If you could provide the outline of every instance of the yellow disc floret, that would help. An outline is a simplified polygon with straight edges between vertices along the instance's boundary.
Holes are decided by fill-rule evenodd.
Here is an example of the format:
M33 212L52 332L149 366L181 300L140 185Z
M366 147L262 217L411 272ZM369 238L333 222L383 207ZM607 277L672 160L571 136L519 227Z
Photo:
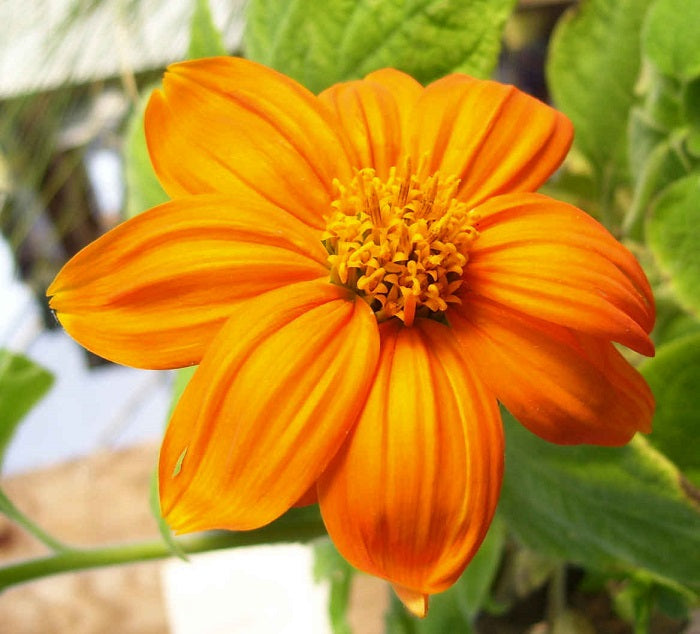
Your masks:
M444 178L437 172L425 177L421 167L415 175L407 161L401 177L393 167L386 181L380 180L373 169L359 170L350 184L334 183L337 192L323 237L333 282L347 286L365 298L374 310L379 321L396 316L410 326L416 316L440 316L450 304L461 302L454 292L462 285L462 276L471 246L479 234L473 225L477 219L476 213L455 198L459 182L455 177Z

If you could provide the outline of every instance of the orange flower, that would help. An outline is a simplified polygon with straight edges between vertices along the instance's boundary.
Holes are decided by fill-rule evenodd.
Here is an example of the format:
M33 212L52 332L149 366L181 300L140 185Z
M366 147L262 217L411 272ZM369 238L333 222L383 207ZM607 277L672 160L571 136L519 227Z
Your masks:
M414 614L426 614L428 596L453 584L483 540L497 504L503 469L503 440L497 398L530 430L552 442L618 445L649 429L654 401L644 381L612 345L614 341L650 356L654 308L649 284L634 257L591 217L569 205L532 192L551 175L568 151L573 131L566 117L510 86L453 74L424 88L408 76L391 68L372 73L363 80L335 85L317 97L292 80L246 60L219 58L174 65L145 113L147 138L155 170L172 200L126 222L83 250L65 266L49 289L52 307L68 332L85 347L113 361L144 368L171 368L200 364L175 411L163 442L160 463L161 502L166 520L179 532L218 528L242 530L265 526L295 504L318 500L330 536L344 556L357 567L389 580Z

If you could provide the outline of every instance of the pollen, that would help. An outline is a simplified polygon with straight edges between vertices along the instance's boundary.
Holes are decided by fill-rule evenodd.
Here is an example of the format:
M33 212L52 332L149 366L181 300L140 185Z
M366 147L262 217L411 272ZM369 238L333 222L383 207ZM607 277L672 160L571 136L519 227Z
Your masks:
M476 228L477 213L455 197L460 181L454 177L444 177L438 172L427 174L424 160L415 172L407 158L400 173L392 166L387 180L380 179L372 168L358 170L349 184L334 181L336 197L332 204L322 242L327 249L331 281L349 287L368 302L380 322L397 316L409 327L416 317L431 317L439 319L450 304L461 303L456 293L462 284L462 277L469 258L469 252L478 235Z

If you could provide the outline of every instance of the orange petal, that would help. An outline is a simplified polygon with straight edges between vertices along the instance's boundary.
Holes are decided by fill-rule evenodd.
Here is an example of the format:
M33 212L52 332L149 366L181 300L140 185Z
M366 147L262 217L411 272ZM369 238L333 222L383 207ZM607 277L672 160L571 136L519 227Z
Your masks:
M332 196L332 181L335 176L346 180L351 176L350 167L335 129L337 124L329 110L311 93L294 81L268 68L243 59L220 57L192 61L170 66L164 78L162 91L154 92L147 108L145 122L147 140L153 164L164 188L173 197L211 192L237 195L240 191L252 188L312 226L320 228Z
M359 169L370 167L375 169L379 177L385 179L389 174L389 168L397 164L401 145L401 134L399 109L390 91L381 84L365 80L336 84L319 95L319 99L330 107L336 114L354 152L353 167Z
M603 226L576 207L535 194L513 194L492 199L476 210L485 217L476 224L480 234L471 253L464 277L463 300L468 303L470 293L479 295L531 316L572 328L605 340L619 342L645 355L653 355L654 349L648 334L652 329L655 317L653 297L647 280L641 268L629 251L613 238Z
M464 75L451 75L428 85L413 111L411 147L414 160L427 156L431 173L438 170L445 176L455 176L461 179L458 197L471 205L476 205L492 196L512 192L534 191L547 180L566 156L573 137L573 127L566 117L538 100L510 86L491 81L480 81Z
M364 79L375 84L379 84L387 88L393 96L398 108L401 126L401 130L406 134L409 129L409 124L413 115L413 107L423 91L423 86L417 81L409 75L391 68L385 68L373 72L367 75ZM408 139L402 139L405 143Z
M427 616L429 601L429 595L424 593L416 592L394 583L392 586L397 596L408 610L415 616L419 618L423 618Z
M177 405L162 445L159 470L161 502L164 517L175 530L185 532L218 528L241 530L256 528L269 523L297 502L315 481L346 438L363 405L377 362L379 341L376 321L367 304L345 289L327 283L309 282L274 291L244 303L216 337Z
M466 305L450 312L449 320L456 337L481 378L515 417L530 430L549 441L564 444L587 443L612 446L625 444L638 431L650 432L654 404L653 397L642 376L626 362L610 343L577 334L566 328L532 318L473 295Z
M391 321L380 326L381 354L376 377L366 404L352 435L318 482L321 511L331 538L345 558L358 568L400 585L402 598L415 608L422 595L443 591L455 582L485 536L497 502L503 469L503 441L500 417L495 398L488 393L461 355L450 329L432 320L418 319L411 329Z
M179 199L152 209L120 225L85 248L65 265L47 291L51 307L64 327L80 344L99 355L119 363L153 369L179 367L198 363L215 334L232 312L236 301L285 285L318 278L326 274L325 254L317 233L283 210L258 197L237 200L211 195Z
M293 506L298 507L303 507L318 503L318 497L316 483L314 482L307 491L303 493L301 497L295 502Z

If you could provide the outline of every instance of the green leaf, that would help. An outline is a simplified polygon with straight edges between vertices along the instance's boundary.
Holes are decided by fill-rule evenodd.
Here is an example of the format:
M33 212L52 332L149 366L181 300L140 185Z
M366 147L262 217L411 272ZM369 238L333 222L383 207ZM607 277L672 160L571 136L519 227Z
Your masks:
M653 431L649 438L650 442L676 465L693 484L700 488L700 454L694 440L700 437L700 393L697 388L700 384L700 333L695 333L660 347L657 351L656 357L645 362L640 370L647 380L656 398L656 410L653 422Z
M629 165L633 180L637 181L652 152L665 140L671 130L660 124L645 108L635 107L630 112L630 117L628 133L629 147Z
M0 348L0 469L7 449L17 428L25 416L50 388L54 380L53 374L24 356ZM14 505L0 488L0 512L24 528L49 547L57 551L65 549L63 544L41 529Z
M5 452L20 422L36 403L40 400L53 384L54 378L51 373L24 356L0 348L0 468L1 468Z
M321 539L314 544L314 576L316 581L327 580L330 585L329 615L331 622L331 627L334 634L351 634L352 630L347 620L347 614L352 582L356 570L343 558L329 539Z
M505 524L496 516L486 537L479 550L457 582L445 592L431 597L428 615L424 620L418 620L410 617L401 603L397 600L393 601L391 610L387 615L387 631L397 634L442 634L446 632L474 633L474 622L479 613L490 597L490 592L501 562L506 540Z
M662 73L685 80L690 80L700 76L700 19L700 11L687 0L655 0L647 15L642 34L643 52Z
M687 175L693 167L693 161L685 154L685 140L688 134L688 130L676 130L664 140L656 145L647 157L646 161L641 169L637 174L632 202L625 218L624 225L627 235L640 240L643 236L644 221L648 215L649 206L656 195L673 182Z
M575 143L592 163L602 187L603 180L616 178L624 161L625 139L629 111L634 99L634 87L640 70L640 30L645 13L651 0L589 0L569 10L560 21L552 37L546 71L550 89L556 105L570 117L576 129Z
M684 337L695 332L700 332L700 321L680 308L674 297L666 297L662 292L656 292L656 304L657 318L653 333L653 338L657 346L667 343L676 339Z
M223 55L227 55L222 35L216 26L213 20L208 0L195 0L195 6L192 17L190 28L190 41L188 51L188 59L195 59Z
M506 451L506 470L499 510L514 534L527 545L548 555L599 569L642 568L652 574L694 587L700 586L700 506L692 499L679 470L640 436L623 448L609 448L582 446L558 446L542 440L519 425L509 414L504 419L507 434Z
M169 199L159 182L151 163L146 141L144 126L144 112L152 90L146 90L130 118L126 129L124 153L125 159L125 173L127 197L126 202L126 216L130 218Z
M647 226L648 243L662 272L668 276L670 285L680 304L696 316L700 315L700 230L700 172L696 172L675 182L663 191L653 207Z
M482 77L488 76L495 66L500 50L503 27L515 3L511 0L348 0L251 0L248 9L244 48L248 57L283 72L299 81L315 93L336 82L361 77L374 70L385 67L393 67L408 73L424 84L451 72L459 71Z

